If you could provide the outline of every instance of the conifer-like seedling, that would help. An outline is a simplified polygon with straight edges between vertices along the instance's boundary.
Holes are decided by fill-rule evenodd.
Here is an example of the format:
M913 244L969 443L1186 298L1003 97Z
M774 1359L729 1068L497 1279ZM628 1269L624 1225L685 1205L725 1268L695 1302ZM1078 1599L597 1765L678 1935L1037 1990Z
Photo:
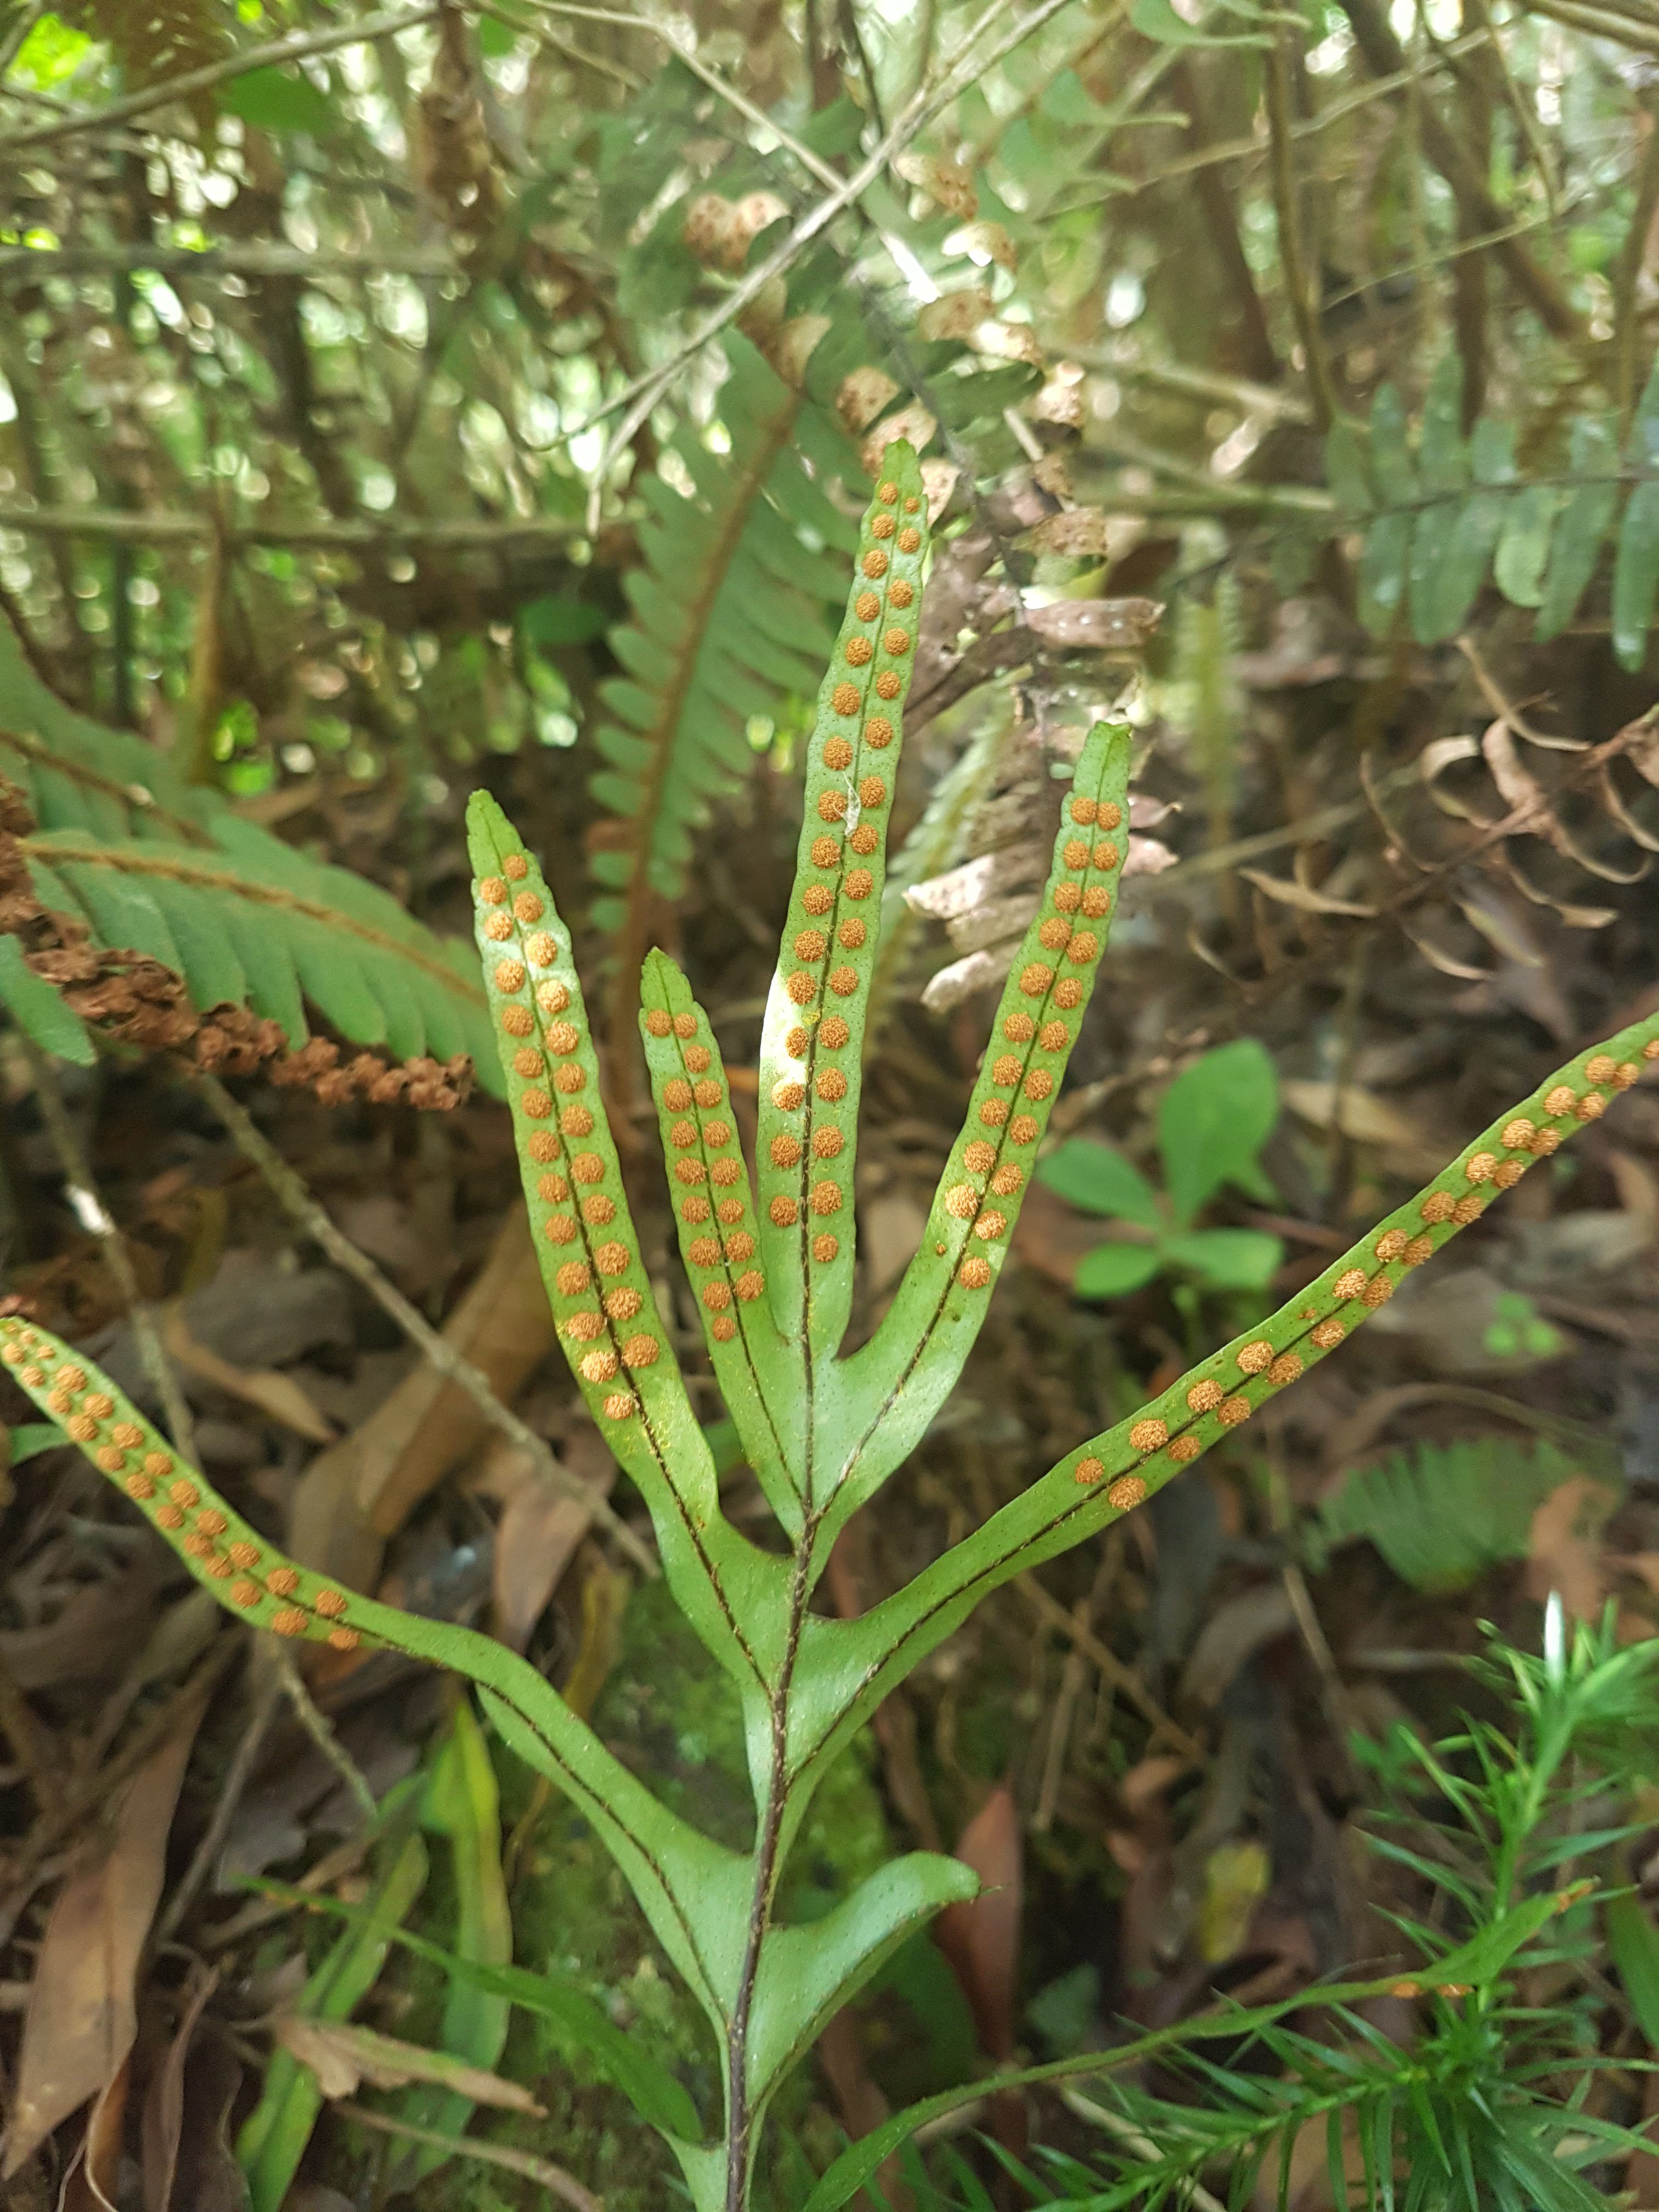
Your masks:
M775 1910L781 1874L815 1788L888 1692L1001 1582L1097 1534L1342 1343L1404 1278L1659 1058L1659 1012L1562 1070L1273 1317L1213 1353L1128 1420L1086 1441L906 1586L854 1621L827 1617L812 1601L837 1533L909 1453L951 1390L987 1311L1089 999L1117 902L1127 841L1128 732L1096 726L1061 805L1048 886L1005 990L963 1127L951 1152L916 1255L873 1335L843 1358L855 1273L854 1166L865 1026L879 927L885 848L927 550L927 507L915 456L892 446L863 525L852 591L811 737L799 863L762 1039L757 1158L750 1177L711 1024L673 961L653 951L641 976L641 1029L682 1255L720 1389L784 1540L770 1550L750 1541L723 1514L714 1462L659 1312L600 1097L599 1068L570 939L534 859L491 799L475 798L470 817L478 939L532 1228L561 1344L594 1420L647 1506L671 1591L740 1699L756 1810L750 1849L728 1850L665 1808L525 1659L480 1633L407 1614L328 1583L287 1558L230 1509L118 1391L68 1347L21 1318L0 1321L0 1356L15 1380L137 1506L228 1608L279 1637L404 1650L469 1677L504 1741L579 1807L613 1853L665 1951L706 2013L720 2047L724 2109L703 2141L663 2120L684 2099L636 2098L672 2144L698 2212L744 2212L768 2100L830 2017L911 1931L978 1886L963 1863L924 1852L894 1860L821 1919L781 1925Z

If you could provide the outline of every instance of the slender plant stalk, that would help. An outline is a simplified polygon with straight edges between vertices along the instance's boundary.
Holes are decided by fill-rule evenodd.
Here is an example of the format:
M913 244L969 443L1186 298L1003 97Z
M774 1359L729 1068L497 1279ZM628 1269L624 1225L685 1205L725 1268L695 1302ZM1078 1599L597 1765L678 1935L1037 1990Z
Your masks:
M547 1443L502 1401L483 1371L459 1354L362 1249L341 1231L296 1171L282 1158L239 1101L211 1073L199 1073L197 1084L240 1150L258 1170L286 1211L338 1266L362 1285L436 1370L470 1396L492 1426L525 1453L539 1478L584 1506L648 1576L657 1573L656 1563L649 1549L597 1492L564 1468Z

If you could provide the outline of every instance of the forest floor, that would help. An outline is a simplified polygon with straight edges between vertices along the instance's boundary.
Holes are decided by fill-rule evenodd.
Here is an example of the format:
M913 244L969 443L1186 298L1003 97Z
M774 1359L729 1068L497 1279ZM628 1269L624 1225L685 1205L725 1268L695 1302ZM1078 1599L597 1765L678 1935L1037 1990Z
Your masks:
M1018 2057L1061 2055L1241 1996L1255 2002L1341 1970L1389 1971L1402 1876L1359 1846L1375 1793L1355 1737L1444 1734L1486 1695L1465 1671L1490 1625L1535 1652L1550 1592L1579 1620L1614 1607L1620 1639L1659 1634L1659 1089L1644 1083L1426 1270L1336 1358L1104 1539L1001 1590L896 1694L819 1808L796 1876L804 1908L897 1848L960 1848L994 1887L967 1932L914 1944L830 2034L787 2095L777 2130L816 2167L888 2109ZM1381 841L1340 734L1365 714L1403 762L1422 698L1468 679L1452 652L1379 673L1346 637L1315 650L1294 636L1247 671L1266 763L1219 812L1178 747L1154 745L1139 784L1173 865L1132 878L1055 1126L1120 1146L1158 1182L1152 1115L1172 1072L1242 1034L1271 1054L1279 1103L1253 1192L1222 1188L1202 1218L1281 1240L1270 1289L1229 1292L1167 1273L1115 1300L1080 1299L1073 1279L1103 1223L1035 1191L984 1334L945 1414L836 1552L829 1601L861 1611L1194 1356L1293 1291L1558 1061L1659 998L1659 910L1646 884L1597 880L1601 927L1533 905L1468 860L1516 795L1463 763L1460 817L1418 784L1391 802L1390 829L1413 854L1381 898L1369 859L1348 895L1368 919L1252 890L1226 862L1279 868L1250 839L1330 807ZM166 2204L156 2173L190 2177L195 2212L239 2203L226 2147L269 2055L266 2028L338 1932L250 1885L297 1881L361 1899L369 1885L361 1785L381 1799L429 1759L453 1712L453 1686L388 1655L322 1659L301 1693L256 1638L228 1626L74 1451L56 1449L0 1476L0 2045L15 2085L23 2039L142 2119L148 2174L125 2173L122 2202ZM743 1836L747 1806L734 1714L665 1599L441 1377L279 1201L204 1097L161 1056L52 1079L187 1398L202 1465L256 1520L416 1610L483 1624L532 1656L606 1737L717 1835ZM447 1114L351 1104L239 1085L260 1127L343 1233L473 1360L576 1473L602 1478L607 1459L550 1340L505 1110L479 1092ZM518 1962L560 1965L708 2098L712 2055L594 1838L502 1756L500 1836ZM970 1089L988 1001L923 1015L914 990L951 950L929 922L869 1068L860 1168L860 1331L871 1325L914 1246ZM0 1125L9 1296L126 1382L143 1377L128 1296L43 1108L36 1072L8 1040ZM737 1102L752 1099L759 1012L793 844L787 785L769 770L728 826L696 882L677 945L725 1042ZM492 2144L544 2144L614 2212L665 2203L666 2179L617 2096L536 2021L516 2027L497 2066L554 2117L483 2116ZM333 2126L317 2134L293 2212L540 2203L533 2176L453 2160L422 2179L409 2142ZM398 884L406 817L342 786L286 827ZM130 2060L113 2085L93 2078L123 2001L94 1953L44 2007L29 1988L73 1940L70 1909L115 1952L146 1950ZM1007 2143L1075 2145L1085 2126L1059 2094L968 2113ZM377 2025L416 2042L439 2018L434 1969L395 1959L374 2002ZM1578 755L1521 748L1542 806L1530 853L1595 793ZM425 823L425 896L435 919L463 925L466 862L455 819ZM1485 976L1438 970L1397 923L1433 938L1439 897L1481 921ZM496 788L536 841L558 812L562 763L501 762ZM453 1837L407 1913L415 1933L453 1941L466 1858ZM98 1824L134 1774L178 1802L100 1856ZM647 1129L635 1172L641 1236L666 1267L672 1238ZM9 2184L17 2212L60 2200L65 2128ZM1629 2048L1629 2002L1590 1966L1588 2034ZM1635 688L1557 716L1577 739L1634 724ZM750 1473L726 1474L726 1510L758 1534L766 1515ZM1029 775L1042 736L1016 732L1005 781ZM1330 2203L1322 2148L1294 2203ZM1650 721L1629 743L1656 778Z

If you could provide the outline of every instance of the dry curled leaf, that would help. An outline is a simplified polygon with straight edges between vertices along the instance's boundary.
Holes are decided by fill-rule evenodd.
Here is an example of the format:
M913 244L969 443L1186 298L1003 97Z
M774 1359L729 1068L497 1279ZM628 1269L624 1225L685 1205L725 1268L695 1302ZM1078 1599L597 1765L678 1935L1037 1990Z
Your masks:
M1376 916L1376 908L1330 896L1316 888L1294 880L1273 878L1252 868L1240 867L1239 875L1272 899L1306 913L1329 915L1370 918Z
M899 440L906 441L919 453L924 451L934 436L938 426L934 417L920 402L912 402L880 420L866 436L860 447L860 461L867 474L873 477L879 472L888 447Z
M272 2030L278 2043L316 2074L322 2094L331 2101L351 2096L363 2081L382 2089L399 2088L416 2081L437 2083L474 2102L540 2118L546 2112L523 2086L453 2057L351 2022L331 2021L289 2014L278 2017Z
M1012 272L1018 268L1018 249L1004 225L990 220L970 221L946 243L946 251L965 254L980 263L989 261Z
M866 429L898 395L901 388L892 378L872 364L851 370L838 386L835 401L836 411L845 428L854 435Z
M1537 1505L1533 1516L1528 1537L1527 1581L1528 1594L1541 1602L1553 1593L1559 1595L1568 1615L1587 1624L1599 1618L1605 1596L1600 1532L1618 1502L1617 1493L1607 1485L1583 1474L1571 1476Z
M246 1369L213 1352L194 1338L177 1303L163 1310L162 1337L170 1356L185 1371L264 1413L310 1443L326 1445L333 1441L335 1431L295 1379L272 1369Z
M994 318L994 306L989 291L976 286L942 294L939 297L925 304L918 312L916 321L917 337L927 341L969 340L982 324Z
M1134 653L1142 652L1153 638L1165 611L1164 603L1141 597L1066 599L1026 609L1024 625L1047 644L1065 648Z
M953 1854L980 1876L981 1893L969 1902L947 1905L935 1922L935 1940L954 1969L972 2010L982 2047L993 2059L1011 2059L1016 2045L1016 1995L1023 1896L1023 1845L1018 1810L1009 1788L999 1784L961 1834Z
M977 213L977 196L970 173L961 164L939 155L911 151L899 155L893 164L896 173L950 214L970 221Z
M57 2125L91 2099L117 2093L137 2032L137 1971L162 1888L173 1813L208 1695L205 1689L185 1712L176 1732L137 1772L122 1797L107 1844L70 1876L52 1910L34 1966L0 2179L15 2176Z
M829 317L805 313L783 323L768 345L768 356L781 380L797 390L803 385L810 356L831 327Z
M1103 511L1091 507L1075 507L1042 519L1028 532L1027 544L1036 552L1077 557L1104 557L1109 550L1109 520Z

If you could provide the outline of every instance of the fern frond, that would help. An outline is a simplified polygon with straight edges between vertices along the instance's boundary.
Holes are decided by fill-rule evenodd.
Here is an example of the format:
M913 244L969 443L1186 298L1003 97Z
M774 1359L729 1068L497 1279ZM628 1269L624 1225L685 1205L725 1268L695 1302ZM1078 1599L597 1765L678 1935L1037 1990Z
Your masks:
M1333 1546L1361 1538L1370 1540L1401 1579L1423 1590L1445 1590L1467 1586L1493 1564L1526 1556L1532 1517L1538 1505L1575 1472L1577 1464L1543 1442L1525 1445L1487 1435L1438 1446L1423 1441L1371 1467L1353 1470L1322 1506L1317 1529L1322 1542Z
M383 890L349 871L317 862L239 815L217 793L186 786L167 761L142 740L70 712L27 669L14 632L0 619L0 774L19 787L39 830L17 840L41 903L85 928L94 948L141 951L175 973L198 1012L231 1003L276 1022L295 1047L308 1037L307 1001L354 1043L387 1046L401 1058L471 1056L483 1081L500 1094L501 1082L472 954L464 944L441 940Z
M1610 420L1579 416L1570 424L1565 469L1559 479L1528 482L1516 467L1512 424L1482 416L1465 440L1460 428L1462 365L1455 353L1441 362L1431 385L1414 451L1397 392L1386 385L1376 394L1364 438L1352 423L1338 422L1327 442L1327 474L1340 507L1362 536L1359 575L1361 615L1374 635L1390 635L1403 613L1418 643L1434 644L1455 637L1488 580L1515 605L1536 610L1535 633L1540 642L1559 635L1572 620L1611 547L1611 630L1615 657L1632 672L1644 665L1659 599L1659 364L1648 380L1622 454Z
M928 520L919 465L908 444L890 446L861 532L859 571L819 697L808 758L796 878L762 1033L757 1158L762 1237L775 1319L785 1339L833 1352L850 1312L854 1254L850 1217L864 1035L878 936L886 838L919 620Z
M755 760L744 726L751 716L775 714L789 698L810 696L832 641L833 607L842 593L855 532L802 463L808 457L831 477L854 458L833 424L744 340L733 338L720 411L732 440L730 453L717 456L688 432L672 447L693 484L686 493L654 477L645 489L651 516L638 532L643 562L624 583L633 615L611 641L623 673L600 688L608 715L595 740L608 765L592 778L592 790L617 822L592 860L593 873L609 894L594 901L593 921L617 939L611 1027L612 1046L629 1045L640 975L659 904L683 895L696 831L714 801L738 788Z
M642 977L641 1023L648 1072L658 1105L682 1256L694 1291L716 1377L749 1461L782 1525L795 1537L802 1525L801 1458L786 1347L774 1322L760 1266L752 1188L738 1144L721 1060L708 1019L678 967L660 951L652 952Z
M599 1062L570 942L541 872L494 799L477 793L469 805L469 843L474 868L477 932L530 1219L560 1342L597 1425L649 1506L669 1581L682 1610L745 1692L753 1691L766 1671L770 1597L787 1571L738 1535L721 1514L714 1455L691 1407L645 1265L600 1093Z
M657 1934L693 1988L714 2006L720 1966L709 1966L690 1922L688 1899L715 1889L733 1859L659 1804L533 1667L508 1648L478 1631L406 1613L343 1588L289 1558L234 1510L106 1376L54 1336L15 1316L0 1316L0 1365L145 1517L195 1577L227 1610L281 1638L325 1644L342 1653L384 1646L461 1674L478 1686L491 1718L528 1764L556 1781L605 1838Z
M982 1322L983 1307L1006 1261L1037 1151L1092 992L1100 958L1117 906L1125 854L1131 743L1126 726L1096 724L1079 758L1054 839L1049 878L1006 982L965 1121L939 1181L920 1248L875 1335L842 1365L851 1401L884 1408L878 1450L857 1452L857 1467L825 1520L829 1530L863 1502L915 1444L952 1387Z

